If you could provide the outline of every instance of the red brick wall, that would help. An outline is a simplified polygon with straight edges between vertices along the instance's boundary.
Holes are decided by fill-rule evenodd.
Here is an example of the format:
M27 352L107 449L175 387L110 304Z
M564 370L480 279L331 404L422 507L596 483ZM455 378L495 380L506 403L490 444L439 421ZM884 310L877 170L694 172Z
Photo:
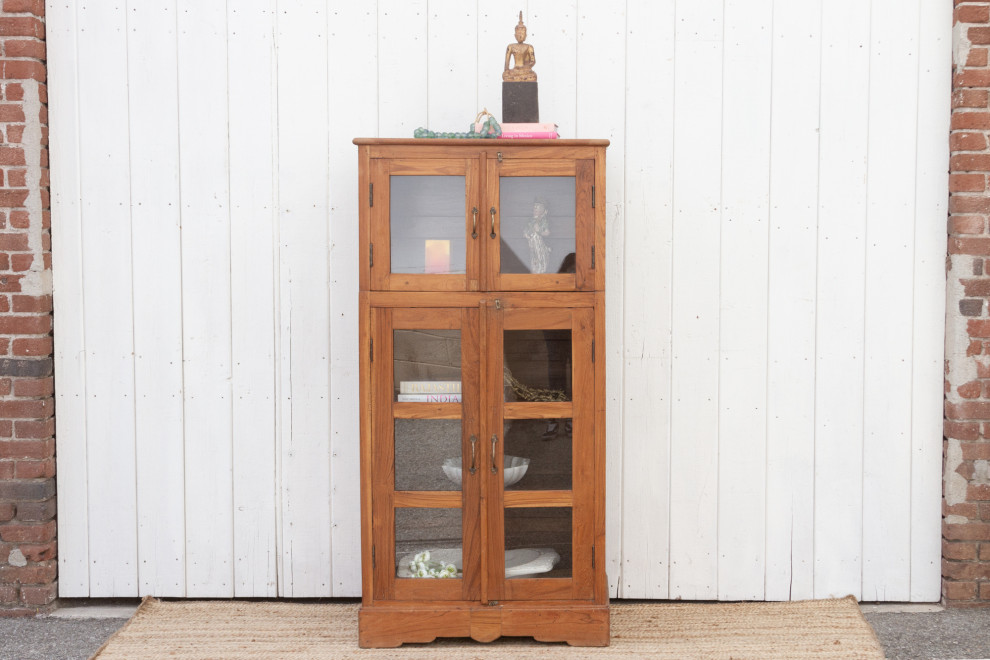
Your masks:
M990 2L955 1L954 73L950 146L950 197L946 361L944 447L943 598L951 606L990 606L990 309L987 304L990 299L990 200L987 177L990 172L990 69L987 62L990 45Z
M0 309L0 614L31 613L52 604L56 594L55 464L54 453L52 310L46 69L44 0L3 0L0 15L0 135Z

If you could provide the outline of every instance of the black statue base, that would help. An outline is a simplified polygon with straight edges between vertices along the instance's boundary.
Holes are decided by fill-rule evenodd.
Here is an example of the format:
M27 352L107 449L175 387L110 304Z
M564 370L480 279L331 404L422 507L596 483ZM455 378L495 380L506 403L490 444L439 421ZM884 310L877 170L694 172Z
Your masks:
M538 82L517 82L503 81L502 92L502 113L501 122L506 123L539 123L538 96Z

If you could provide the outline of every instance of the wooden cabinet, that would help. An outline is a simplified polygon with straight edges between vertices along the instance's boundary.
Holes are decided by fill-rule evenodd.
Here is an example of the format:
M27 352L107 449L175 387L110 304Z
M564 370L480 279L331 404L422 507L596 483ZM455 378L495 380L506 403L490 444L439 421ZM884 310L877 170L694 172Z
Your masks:
M359 617L360 643L367 648L461 636L487 642L505 634L582 645L608 645L609 633L607 585L604 569L604 173L606 140L523 141L358 139L361 198L361 458L363 602Z

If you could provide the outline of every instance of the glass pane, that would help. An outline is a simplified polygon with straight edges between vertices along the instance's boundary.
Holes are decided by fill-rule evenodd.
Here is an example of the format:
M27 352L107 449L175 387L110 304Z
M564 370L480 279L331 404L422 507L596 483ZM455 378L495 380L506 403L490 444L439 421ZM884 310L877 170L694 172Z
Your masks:
M504 482L506 490L570 490L572 486L572 440L573 428L572 419L556 419L506 420L504 424Z
M448 578L461 576L462 518L460 509L424 508L396 508L395 512L396 572L397 577Z
M538 508L505 508L505 561L507 578L572 577L572 510L568 507L542 507Z
M571 400L571 331L566 330L508 330L504 332L504 389L506 401L550 402Z
M460 490L462 465L461 460L461 420L414 419L394 419L395 490L423 491Z
M465 176L390 176L390 196L391 273L413 273L464 274L466 265L465 208L466 189Z
M461 402L461 347L459 330L393 330L393 369L396 400L404 402Z
M500 269L502 273L575 273L575 177L501 177L500 182L500 206L501 260Z

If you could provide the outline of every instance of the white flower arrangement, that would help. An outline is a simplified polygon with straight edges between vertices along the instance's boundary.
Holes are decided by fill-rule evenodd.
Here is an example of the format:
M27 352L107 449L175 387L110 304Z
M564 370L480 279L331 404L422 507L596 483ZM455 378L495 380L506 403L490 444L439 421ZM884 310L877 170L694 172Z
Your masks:
M424 550L413 557L409 564L409 570L413 577L420 578L453 578L457 576L457 567L453 564L440 561L432 561L429 550Z

